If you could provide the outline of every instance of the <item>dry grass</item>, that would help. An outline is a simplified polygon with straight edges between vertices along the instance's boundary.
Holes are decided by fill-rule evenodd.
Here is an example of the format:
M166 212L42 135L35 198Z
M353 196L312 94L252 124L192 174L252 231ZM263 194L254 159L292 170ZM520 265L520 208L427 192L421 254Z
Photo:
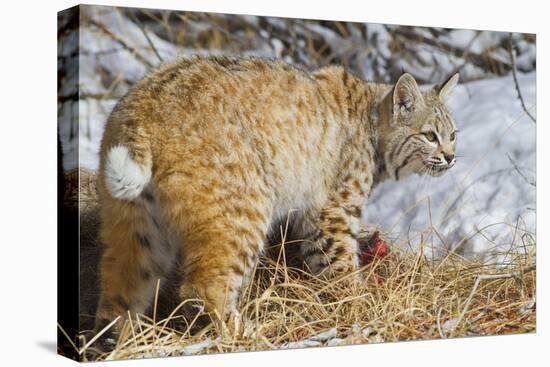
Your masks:
M157 320L142 316L127 322L114 350L109 353L99 353L90 342L82 341L81 355L84 360L107 360L222 352L251 351L308 346L339 345L534 332L536 327L535 294L535 243L527 243L524 236L524 241L509 252L510 264L486 265L462 258L452 252L439 261L428 260L420 253L393 248L389 256L360 269L364 280L359 284L352 282L353 274L328 282L313 278L305 272L284 266L285 254L281 251L278 260L263 259L256 269L254 279L245 289L240 306L240 314L226 322L218 321L195 335L170 329L170 318ZM287 248L294 243L285 243Z

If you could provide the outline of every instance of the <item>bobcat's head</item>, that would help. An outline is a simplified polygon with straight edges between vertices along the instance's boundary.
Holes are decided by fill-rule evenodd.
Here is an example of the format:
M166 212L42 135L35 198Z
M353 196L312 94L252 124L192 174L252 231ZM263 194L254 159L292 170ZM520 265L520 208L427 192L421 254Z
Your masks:
M433 176L440 176L454 166L456 160L455 156L456 136L457 131L454 120L446 105L447 99L458 82L459 75L455 74L440 86L424 92L420 90L414 78L406 72L398 80L388 98L391 98L391 111L388 116L389 124L385 139L385 159L388 173L396 180L412 174L427 174Z

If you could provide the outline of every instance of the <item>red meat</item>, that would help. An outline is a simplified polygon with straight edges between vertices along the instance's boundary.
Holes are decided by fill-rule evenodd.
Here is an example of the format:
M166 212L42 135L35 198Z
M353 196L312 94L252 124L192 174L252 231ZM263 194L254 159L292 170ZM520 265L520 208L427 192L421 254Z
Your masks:
M377 231L373 233L373 234L365 250L361 251L359 255L360 257L361 266L367 265L371 262L376 258L383 258L389 254L389 245L386 241L382 240L379 236L379 232Z

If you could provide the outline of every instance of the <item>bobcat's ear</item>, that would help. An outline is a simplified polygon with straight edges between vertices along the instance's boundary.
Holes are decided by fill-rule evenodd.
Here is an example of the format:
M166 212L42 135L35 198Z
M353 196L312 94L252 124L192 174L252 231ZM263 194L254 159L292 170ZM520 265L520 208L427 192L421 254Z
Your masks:
M398 113L402 109L411 112L424 105L424 99L414 77L407 72L400 77L395 85L393 92L393 99L394 113Z
M460 74L456 73L453 75L439 87L437 88L438 92L438 96L441 101L446 101L452 93L453 90L457 84L459 79L459 75Z

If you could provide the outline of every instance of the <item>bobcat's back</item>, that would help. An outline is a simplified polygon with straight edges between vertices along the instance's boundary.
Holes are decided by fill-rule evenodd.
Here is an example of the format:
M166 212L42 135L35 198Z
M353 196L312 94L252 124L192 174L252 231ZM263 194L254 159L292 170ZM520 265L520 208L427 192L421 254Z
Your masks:
M310 199L312 195L326 191L318 184L326 184L332 177L323 174L332 171L341 142L341 130L335 119L339 109L333 110L320 88L316 77L282 62L257 59L198 58L190 60L184 59L164 67L149 76L136 86L117 106L107 125L102 151L102 162L105 186L112 196L129 199L136 198L151 180L158 182L170 179L171 173L176 171L208 187L224 181L238 181L244 186L257 186L257 178L281 200L281 215L293 207L300 207L299 202ZM136 162L142 169L129 165L124 162ZM132 154L123 150L131 145ZM115 146L110 158L106 153ZM120 166L127 167L125 172L121 172Z

